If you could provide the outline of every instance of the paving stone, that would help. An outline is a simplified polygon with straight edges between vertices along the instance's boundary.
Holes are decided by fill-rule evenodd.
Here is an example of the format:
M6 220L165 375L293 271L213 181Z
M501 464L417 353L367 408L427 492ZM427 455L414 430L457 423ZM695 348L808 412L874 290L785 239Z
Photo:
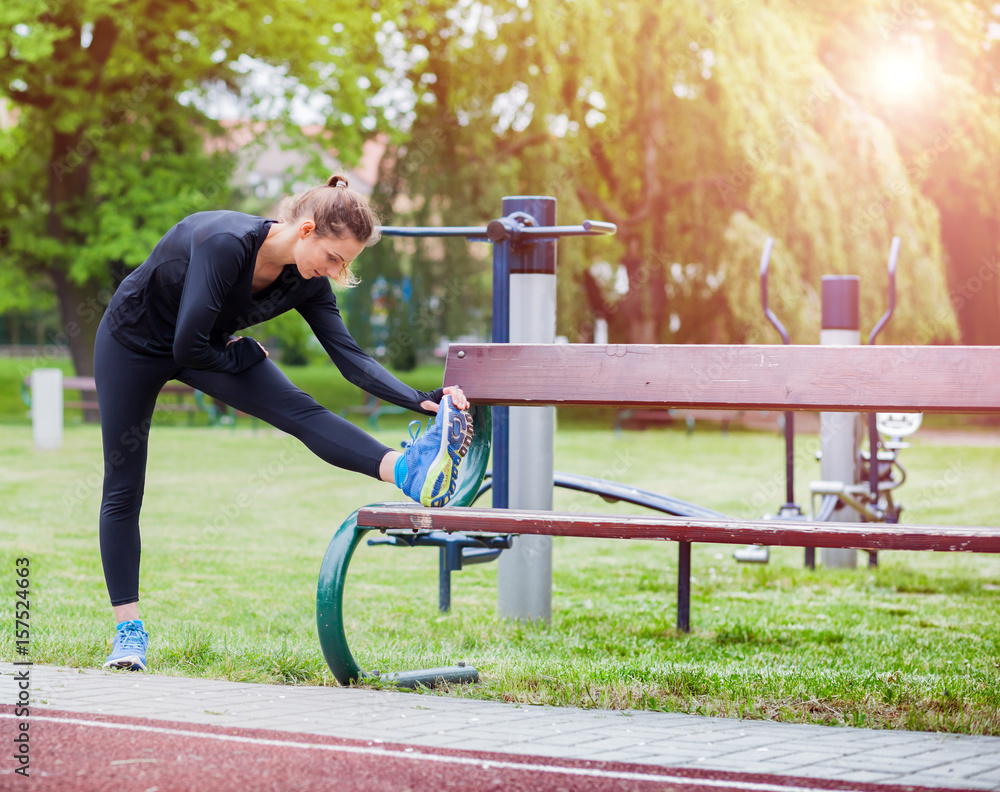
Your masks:
M836 780L841 781L861 783L884 783L895 782L897 774L874 771L862 770L855 770L837 776Z

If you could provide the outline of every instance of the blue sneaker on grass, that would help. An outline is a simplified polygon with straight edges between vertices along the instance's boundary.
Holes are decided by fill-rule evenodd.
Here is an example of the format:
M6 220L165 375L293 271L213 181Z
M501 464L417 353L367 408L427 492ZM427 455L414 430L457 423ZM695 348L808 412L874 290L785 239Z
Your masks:
M124 621L118 625L112 651L103 665L104 668L113 668L137 671L146 671L146 654L149 638L148 634L143 628L141 620Z
M405 448L404 454L398 463L397 480L402 479L399 485L406 495L425 506L436 507L444 506L451 498L455 492L460 464L470 445L473 434L473 425L469 413L455 409L450 396L445 396L440 403L437 416L429 425L426 434L420 438L420 424L417 420L411 423L411 441ZM415 434L413 430L414 423L417 428Z

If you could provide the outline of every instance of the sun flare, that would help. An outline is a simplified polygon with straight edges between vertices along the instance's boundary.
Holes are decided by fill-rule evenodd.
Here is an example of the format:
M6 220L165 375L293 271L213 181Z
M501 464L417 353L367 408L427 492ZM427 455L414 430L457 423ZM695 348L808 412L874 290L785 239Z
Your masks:
M929 76L929 72L926 59L913 52L901 50L885 51L876 59L872 73L873 86L877 94L885 101L895 103L905 103L915 101L925 92Z

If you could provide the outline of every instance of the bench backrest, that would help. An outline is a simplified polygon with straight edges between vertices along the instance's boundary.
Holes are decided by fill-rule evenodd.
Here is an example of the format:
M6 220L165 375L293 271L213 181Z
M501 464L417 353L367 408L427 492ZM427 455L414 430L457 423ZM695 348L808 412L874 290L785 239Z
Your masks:
M1000 413L1000 347L916 346L706 345L473 344L451 344L444 379L445 385L460 385L471 401L482 404L644 407L870 412Z

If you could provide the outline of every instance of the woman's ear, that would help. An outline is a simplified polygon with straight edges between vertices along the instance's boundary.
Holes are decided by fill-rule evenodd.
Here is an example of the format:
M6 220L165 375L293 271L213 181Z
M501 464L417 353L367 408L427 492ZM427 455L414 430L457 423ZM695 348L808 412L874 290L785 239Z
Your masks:
M304 239L311 233L315 231L315 225L314 221L310 219L306 219L301 222L298 229L298 233L300 238Z

